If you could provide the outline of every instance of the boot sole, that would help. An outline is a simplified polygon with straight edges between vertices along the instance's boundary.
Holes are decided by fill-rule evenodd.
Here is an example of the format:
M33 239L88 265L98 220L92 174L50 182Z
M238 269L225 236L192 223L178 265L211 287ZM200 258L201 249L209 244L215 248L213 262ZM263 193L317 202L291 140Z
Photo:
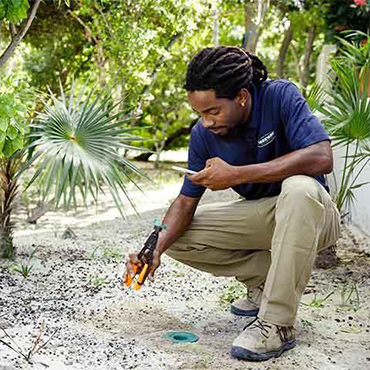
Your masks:
M232 356L239 359L250 361L265 361L270 359L279 357L284 351L294 348L296 344L296 340L294 338L294 340L284 343L282 347L280 347L280 349L276 351L272 351L264 353L256 353L244 348L235 346L231 348L231 356Z
M259 308L248 310L246 310L240 309L232 305L231 304L230 311L231 313L235 315L241 316L252 317L257 317L259 310Z

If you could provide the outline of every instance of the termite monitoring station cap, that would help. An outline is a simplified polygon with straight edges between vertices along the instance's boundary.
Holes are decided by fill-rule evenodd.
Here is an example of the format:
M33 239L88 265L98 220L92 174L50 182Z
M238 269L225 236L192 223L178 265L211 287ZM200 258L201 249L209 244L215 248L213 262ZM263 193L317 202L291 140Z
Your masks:
M198 341L199 337L192 333L188 332L169 332L165 334L165 337L175 343L189 343Z

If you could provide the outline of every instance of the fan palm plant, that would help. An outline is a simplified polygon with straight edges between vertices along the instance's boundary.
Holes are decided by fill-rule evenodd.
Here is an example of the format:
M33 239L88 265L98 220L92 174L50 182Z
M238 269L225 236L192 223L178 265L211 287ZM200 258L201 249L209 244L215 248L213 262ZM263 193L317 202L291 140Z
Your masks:
M96 202L100 193L107 189L111 194L120 213L124 218L124 206L122 195L128 199L131 205L136 208L126 188L127 182L132 182L140 189L133 180L132 174L146 177L138 168L120 154L120 149L140 149L129 144L133 141L141 141L140 137L133 136L125 125L129 120L122 120L123 112L116 112L116 108L122 102L112 105L112 98L105 98L100 95L92 98L96 88L92 88L84 100L85 88L76 97L73 82L70 93L67 98L62 87L59 99L50 91L51 103L45 103L45 111L37 116L36 123L31 125L31 142L30 146L32 153L27 163L27 167L38 161L38 167L27 187L31 185L38 177L43 176L44 190L44 198L54 192L55 205L59 205L62 199L66 210L72 203L76 205L78 192L85 203L89 193Z
M358 183L358 180L363 170L370 160L370 101L367 96L369 85L370 71L366 63L359 69L357 65L349 58L340 58L330 62L334 73L332 78L331 89L328 93L328 98L325 104L319 109L325 116L323 122L332 138L335 146L340 146L345 148L344 166L340 181L339 189L336 198L337 208L343 212L345 205L350 206L354 199L354 190L368 183Z

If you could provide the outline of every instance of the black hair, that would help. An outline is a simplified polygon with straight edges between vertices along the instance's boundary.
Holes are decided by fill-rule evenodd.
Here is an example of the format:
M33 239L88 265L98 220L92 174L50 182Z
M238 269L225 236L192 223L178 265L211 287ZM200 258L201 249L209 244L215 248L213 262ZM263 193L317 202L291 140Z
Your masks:
M184 86L187 91L194 91L214 89L216 93L216 98L223 98L234 99L243 87L249 89L253 83L255 85L260 84L266 80L268 75L267 69L261 60L253 54L237 47L230 47L220 46L218 47L208 47L201 50L197 53L189 63L186 78L186 82Z

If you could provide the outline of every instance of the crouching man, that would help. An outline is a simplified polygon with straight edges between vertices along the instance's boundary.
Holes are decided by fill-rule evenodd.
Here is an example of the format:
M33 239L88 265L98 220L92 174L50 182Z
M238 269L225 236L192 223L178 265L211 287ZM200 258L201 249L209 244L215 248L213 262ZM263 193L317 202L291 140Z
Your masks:
M295 346L295 333L294 324L301 297L310 277L317 252L336 242L339 236L340 216L331 198L323 175L332 172L333 161L330 140L322 125L309 109L305 100L293 84L283 80L268 80L266 67L256 56L237 47L218 47L202 49L189 64L185 84L190 105L201 117L192 130L189 147L188 168L199 173L186 177L179 195L169 208L163 221L169 228L160 232L149 277L153 279L163 253L194 268L220 276L233 276L248 288L248 298L236 300L231 306L231 312L237 315L255 317L254 321L242 331L232 344L231 356L247 360L268 360ZM197 206L206 188L217 190L232 188L244 199L231 202ZM132 273L133 265L140 265L135 253L128 258L126 275Z

